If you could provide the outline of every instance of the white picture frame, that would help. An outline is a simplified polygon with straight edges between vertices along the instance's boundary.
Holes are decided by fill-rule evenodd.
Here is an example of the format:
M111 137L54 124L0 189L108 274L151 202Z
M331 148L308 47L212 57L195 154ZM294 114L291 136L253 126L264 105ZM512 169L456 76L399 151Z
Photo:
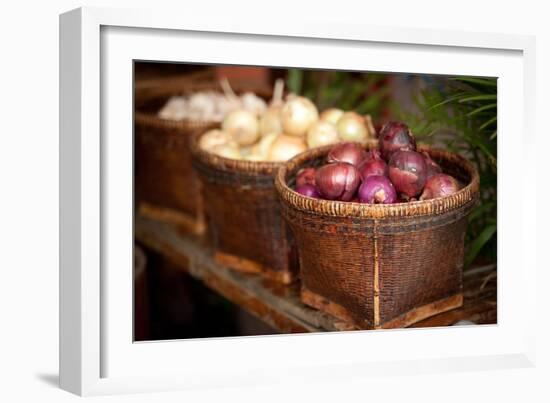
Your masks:
M233 338L145 343L131 343L131 315L132 211L131 204L132 78L129 67L134 59L239 64L275 65L442 74L499 76L499 194L508 194L512 181L519 180L532 188L536 177L520 178L509 165L513 153L527 160L535 153L533 135L535 76L535 45L533 36L380 27L311 20L280 23L267 19L235 22L159 11L82 8L60 16L60 386L79 395L140 392L218 386L242 386L299 380L343 380L347 377L402 374L533 367L535 363L536 242L528 242L527 234L536 224L535 212L525 202L513 204L499 197L499 242L498 325L488 326ZM329 50L335 57L326 59L321 52Z

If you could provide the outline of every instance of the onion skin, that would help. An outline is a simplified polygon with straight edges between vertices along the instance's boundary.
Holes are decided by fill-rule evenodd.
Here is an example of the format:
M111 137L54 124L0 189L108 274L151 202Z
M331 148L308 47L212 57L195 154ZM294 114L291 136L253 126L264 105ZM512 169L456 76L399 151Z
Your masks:
M316 172L315 168L309 167L310 168L305 168L300 170L297 175L296 178L296 187L300 187L304 185L311 185L316 186L315 179Z
M320 120L334 124L336 126L338 122L338 121L342 116L344 113L344 111L340 109L336 108L331 108L324 110L320 115Z
M256 156L261 160L267 161L270 149L276 139L277 139L278 135L277 133L272 133L262 137L252 148L252 154Z
M383 157L387 161L389 161L393 153L400 150L416 151L416 141L407 125L400 122L388 122L381 128L379 136L379 147Z
M281 112L281 122L285 134L296 136L305 136L310 127L319 119L318 111L315 105L307 98L299 96L295 96L288 99L283 106Z
M389 173L389 169L387 163L382 159L379 150L372 150L367 153L367 157L359 164L358 169L360 173L363 180L370 176L384 176L388 177Z
M350 164L343 162L338 162L325 165L317 169L315 179L318 190L322 197L329 200L333 200L348 201L352 200L361 182L360 174L356 167Z
M260 128L259 128L261 136L265 136L272 133L279 133L283 132L283 129L281 121L281 106L270 106L267 110L261 117L259 123Z
M234 141L231 135L221 130L217 129L213 129L208 131L201 136L199 140L199 147L204 150L209 151L213 147Z
M222 144L216 145L209 149L209 152L225 158L232 159L243 159L238 146L235 142L229 142Z
M311 148L323 146L338 143L340 139L338 132L336 128L332 123L325 121L317 121L308 129L306 140L309 148Z
M314 185L308 184L304 184L296 187L296 192L304 196L310 197L313 198L318 199L322 196L320 194Z
M427 166L427 179L428 179L434 175L440 173L442 173L442 170L440 166L431 158L427 152L423 152L422 154L424 155L426 164Z
M369 133L366 126L364 117L354 112L345 112L339 120L338 119L337 127L340 138L344 141L357 142L362 143L366 143L369 137Z
M255 114L246 110L240 109L231 112L227 114L222 123L222 130L230 134L237 143L242 146L252 145L259 139L259 123Z
M397 151L393 153L389 163L389 177L398 193L402 194L410 198L418 196L422 191L426 182L427 166L423 155L414 151Z
M451 176L442 173L438 173L433 175L427 180L422 194L419 199L422 200L428 200L436 198L448 196L458 191L460 187L456 179Z
M293 136L289 136L285 134L279 134L273 142L269 150L268 155L268 161L279 162L286 161L298 154L307 150L307 146L303 138Z
M396 190L390 180L384 176L373 175L366 178L359 188L358 193L359 202L373 204L390 204L396 202L397 198Z
M343 162L348 163L355 166L359 166L364 159L368 156L366 151L360 144L347 142L345 143L340 143L332 147L327 157L327 162L330 163L339 162Z

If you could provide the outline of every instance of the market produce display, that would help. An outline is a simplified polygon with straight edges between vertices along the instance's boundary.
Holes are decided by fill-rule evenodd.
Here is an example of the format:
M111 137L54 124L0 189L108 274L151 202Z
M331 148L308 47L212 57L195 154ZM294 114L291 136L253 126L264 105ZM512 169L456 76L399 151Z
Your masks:
M223 90L223 93L211 90L205 91L200 91L189 95L179 96L172 96L158 112L158 116L162 119L177 121L186 120L220 122L231 112L238 110L245 110L257 116L261 115L266 111L267 107L266 102L261 98L251 92L246 92L238 97L231 88L226 80L222 80L220 84Z
M370 116L362 116L354 112L331 108L320 114L313 102L305 97L289 94L283 99L283 80L276 80L273 95L268 107L252 109L241 106L231 110L222 119L220 129L215 129L205 133L201 138L200 147L204 150L226 158L257 161L283 162L310 148L348 141L365 143L376 135ZM230 91L226 88L226 94Z
M455 178L442 172L441 167L425 152L418 152L415 139L407 125L400 122L387 122L380 131L378 149L366 150L362 144L354 142L345 142L334 145L330 150L323 165L317 168L307 167L297 173L295 191L305 196L329 200L348 201L375 204L387 204L420 200L427 200L450 195L460 190L460 184Z

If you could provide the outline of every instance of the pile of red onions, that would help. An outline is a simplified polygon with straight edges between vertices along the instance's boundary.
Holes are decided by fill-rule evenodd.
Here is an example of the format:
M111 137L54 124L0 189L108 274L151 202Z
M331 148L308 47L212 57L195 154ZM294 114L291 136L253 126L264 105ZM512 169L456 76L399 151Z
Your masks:
M332 147L328 154L325 164L317 168L310 167L300 170L296 177L296 191L304 196L329 200L350 201L373 204L387 204L420 200L427 200L451 195L461 189L457 179L442 172L441 167L425 152L417 152L415 139L407 125L400 122L390 122L382 127L379 138L379 148L366 151L364 147L358 143L340 143Z

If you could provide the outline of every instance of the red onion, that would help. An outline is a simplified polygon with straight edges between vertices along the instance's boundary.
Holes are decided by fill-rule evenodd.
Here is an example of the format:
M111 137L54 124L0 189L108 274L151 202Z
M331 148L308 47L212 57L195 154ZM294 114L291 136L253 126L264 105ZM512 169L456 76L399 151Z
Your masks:
M410 130L406 124L399 122L387 122L382 128L379 135L379 147L383 156L388 162L391 157L391 154L399 150L405 150L416 151L416 142Z
M360 145L356 143L340 143L332 147L328 155L327 160L330 163L340 162L344 162L348 163L357 167L367 156L367 153L364 148Z
M350 201L353 197L361 181L359 171L353 165L342 162L337 162L335 163L327 164L317 169L315 179L319 192L325 199L332 200Z
M423 153L427 167L427 179L436 174L441 173L442 173L442 170L440 166L431 158L427 152L423 152Z
M386 176L373 175L365 178L362 184L359 188L358 193L359 201L363 203L372 203L389 204L394 203L397 199L397 195L393 185Z
M318 191L314 185L308 184L304 184L296 187L296 192L308 197L315 198L319 198L321 197Z
M368 177L373 175L388 176L388 167L385 161L381 157L379 150L372 150L368 152L367 157L363 161L358 167L360 173L363 180Z
M425 160L422 154L414 151L397 151L393 153L389 163L389 177L398 193L403 194L409 198L414 197L421 193L426 181L427 168Z
M459 189L459 185L456 179L451 176L439 173L432 176L427 180L423 191L421 197L420 195L420 200L427 200L450 195L457 192Z
M296 178L296 187L300 187L307 184L315 186L315 168L309 167L310 168L305 168L300 170L297 175Z

